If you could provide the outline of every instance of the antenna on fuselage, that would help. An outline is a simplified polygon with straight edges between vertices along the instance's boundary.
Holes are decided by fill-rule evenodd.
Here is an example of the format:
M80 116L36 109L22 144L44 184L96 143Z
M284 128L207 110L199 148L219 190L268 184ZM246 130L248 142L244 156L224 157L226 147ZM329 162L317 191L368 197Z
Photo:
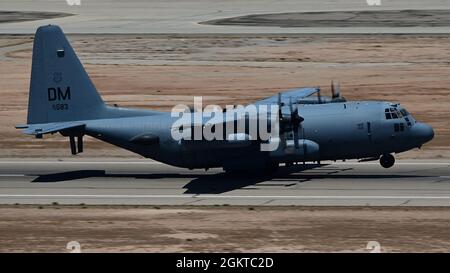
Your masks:
M318 87L316 88L317 92L318 103L321 104L322 102L321 91L320 87Z

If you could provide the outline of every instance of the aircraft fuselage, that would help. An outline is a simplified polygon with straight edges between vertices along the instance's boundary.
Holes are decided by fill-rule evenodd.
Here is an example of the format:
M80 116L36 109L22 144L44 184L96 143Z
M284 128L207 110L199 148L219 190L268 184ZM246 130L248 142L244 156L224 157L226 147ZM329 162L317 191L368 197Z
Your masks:
M311 158L296 158L296 161L311 161L376 158L384 154L399 153L418 147L433 138L434 133L431 127L423 123L416 122L413 117L402 108L387 102L369 101L352 101L340 103L312 104L298 105L299 112L304 119L299 130L300 139L305 139L318 144L319 148L319 155ZM293 161L289 156L273 158L270 152L261 151L260 146L256 143L243 147L233 148L210 144L201 141L195 146L176 141L171 137L171 129L175 119L168 113L152 113L146 116L85 121L86 125L86 134L155 160L179 167L191 168L203 168L244 166L248 169L264 168L267 164L289 162ZM131 143L131 139L136 136L150 134L157 136L158 141L153 143ZM386 119L386 109L404 110L405 116Z

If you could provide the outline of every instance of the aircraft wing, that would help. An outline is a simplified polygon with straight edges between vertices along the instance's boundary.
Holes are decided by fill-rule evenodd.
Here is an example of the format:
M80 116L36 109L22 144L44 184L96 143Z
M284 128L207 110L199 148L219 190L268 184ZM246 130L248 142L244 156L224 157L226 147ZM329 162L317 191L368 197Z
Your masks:
M36 124L20 125L16 126L16 129L22 129L22 132L26 134L33 135L41 135L49 133L53 133L65 130L74 129L82 129L85 125L84 123L80 122L58 122L54 123Z
M317 92L318 92L318 88L308 87L306 88L301 88L288 90L284 92L281 93L282 97L282 102L285 104L289 103L289 99L291 98L293 103L302 103L301 101L311 95ZM255 102L254 105L268 104L276 104L278 100L278 94Z

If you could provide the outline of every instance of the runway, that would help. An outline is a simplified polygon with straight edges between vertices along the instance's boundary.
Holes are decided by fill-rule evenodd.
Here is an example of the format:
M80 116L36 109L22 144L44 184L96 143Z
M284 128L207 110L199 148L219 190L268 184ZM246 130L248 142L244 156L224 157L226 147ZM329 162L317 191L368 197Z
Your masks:
M300 206L450 206L450 162L412 161L401 161L390 169L384 169L376 162L360 163L356 162L338 163L327 162L321 165L301 165L290 168L283 168L272 178L259 178L255 176L238 177L225 175L220 169L206 171L202 170L191 171L173 167L150 160L97 161L85 159L57 161L47 160L0 160L0 204L36 204L137 205L234 205L267 206L295 205Z
M33 34L38 26L48 24L59 24L68 34L83 33L105 33L109 34L152 33L166 34L173 33L289 33L434 33L450 33L450 26L425 27L421 26L393 27L363 26L356 23L348 27L327 26L323 27L297 27L291 28L263 26L215 26L200 24L201 22L226 18L256 14L297 12L358 11L400 10L445 10L449 8L449 0L409 0L381 1L381 6L370 6L366 0L351 1L345 0L332 1L298 0L273 0L245 1L231 0L227 1L217 0L176 0L168 1L164 0L144 1L140 0L118 1L105 0L87 1L80 1L81 5L69 6L65 0L18 1L14 0L2 0L1 11L36 12L51 12L71 14L71 16L32 21L13 22L0 24L0 34Z

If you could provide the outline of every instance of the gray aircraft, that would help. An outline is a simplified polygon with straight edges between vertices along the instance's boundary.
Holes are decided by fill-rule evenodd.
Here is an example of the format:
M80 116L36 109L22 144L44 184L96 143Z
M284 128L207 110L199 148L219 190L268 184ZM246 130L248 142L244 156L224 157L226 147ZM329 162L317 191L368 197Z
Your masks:
M393 154L420 147L434 137L433 129L429 125L416 121L408 111L397 103L378 101L347 101L341 96L338 85L333 84L331 97L321 96L320 88L302 88L288 91L257 101L253 105L277 105L279 126L278 134L280 145L275 151L262 151L259 144L264 141L257 138L244 137L211 141L203 140L175 140L172 136L173 125L176 119L168 112L124 108L105 104L90 79L59 26L50 25L41 27L37 30L34 41L27 124L15 127L40 139L45 134L59 133L68 138L72 155L83 152L83 136L87 135L128 150L138 154L170 165L192 169L199 168L207 169L221 167L226 171L235 171L258 170L262 172L275 172L280 164L292 165L302 162L319 162L323 160L335 160L358 159L362 161L379 160L381 165L387 169L396 163Z

